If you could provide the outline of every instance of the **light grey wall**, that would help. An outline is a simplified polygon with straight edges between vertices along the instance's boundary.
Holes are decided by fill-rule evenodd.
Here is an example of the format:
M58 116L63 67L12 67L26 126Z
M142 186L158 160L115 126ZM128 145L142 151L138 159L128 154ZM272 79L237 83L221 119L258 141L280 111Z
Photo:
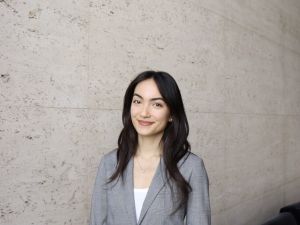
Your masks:
M214 225L248 225L258 224L277 213L280 206L300 200L300 81L300 2L295 0L279 1L201 0L151 0L100 1L90 0L36 0L30 1L0 0L0 169L1 173L0 198L0 224L11 225L51 225L82 225L88 223L91 193L97 166L101 155L115 147L121 124L122 97L129 82L137 73L147 69L164 70L172 74L181 88L191 127L190 141L194 151L203 157L210 177L211 200Z

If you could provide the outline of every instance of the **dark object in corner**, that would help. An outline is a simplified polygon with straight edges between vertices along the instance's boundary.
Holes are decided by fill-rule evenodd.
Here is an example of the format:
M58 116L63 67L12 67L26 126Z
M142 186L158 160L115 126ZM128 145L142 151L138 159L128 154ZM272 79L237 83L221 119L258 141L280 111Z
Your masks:
M297 225L296 221L292 214L288 213L281 213L279 214L275 217L262 224L263 225Z
M287 212L291 213L294 217L297 223L297 225L300 225L300 202L296 203L293 204L289 205L288 205L280 209L280 213Z

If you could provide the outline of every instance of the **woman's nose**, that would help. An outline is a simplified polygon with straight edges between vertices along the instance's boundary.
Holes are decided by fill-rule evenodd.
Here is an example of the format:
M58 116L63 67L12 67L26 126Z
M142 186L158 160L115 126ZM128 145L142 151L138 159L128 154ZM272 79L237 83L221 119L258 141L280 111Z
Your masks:
M150 116L149 106L146 104L144 104L142 108L142 110L140 114L141 116L145 118L149 118L151 115Z

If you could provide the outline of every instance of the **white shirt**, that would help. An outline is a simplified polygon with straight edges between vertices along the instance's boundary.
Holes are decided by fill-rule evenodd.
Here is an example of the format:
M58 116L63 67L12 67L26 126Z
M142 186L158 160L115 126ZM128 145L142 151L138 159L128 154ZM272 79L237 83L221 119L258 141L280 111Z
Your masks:
M145 200L147 193L149 188L134 188L134 198L135 202L136 216L138 222L140 215L144 200Z

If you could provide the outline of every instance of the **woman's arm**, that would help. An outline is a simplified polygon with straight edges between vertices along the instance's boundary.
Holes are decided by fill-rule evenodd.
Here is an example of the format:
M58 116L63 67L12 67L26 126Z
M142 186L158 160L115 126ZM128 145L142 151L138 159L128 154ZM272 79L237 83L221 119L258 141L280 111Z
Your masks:
M97 175L94 187L94 189L92 197L92 201L90 219L90 225L106 225L107 209L107 197L106 184L105 186L106 180L106 171L104 163L104 159L102 157L102 159L99 166Z
M192 192L190 192L189 197L187 208L186 221L187 225L211 225L211 215L209 195L209 186L207 174L205 169L204 164L201 158L197 157L197 160L194 161L193 166L192 173L190 179L190 184L192 188Z

